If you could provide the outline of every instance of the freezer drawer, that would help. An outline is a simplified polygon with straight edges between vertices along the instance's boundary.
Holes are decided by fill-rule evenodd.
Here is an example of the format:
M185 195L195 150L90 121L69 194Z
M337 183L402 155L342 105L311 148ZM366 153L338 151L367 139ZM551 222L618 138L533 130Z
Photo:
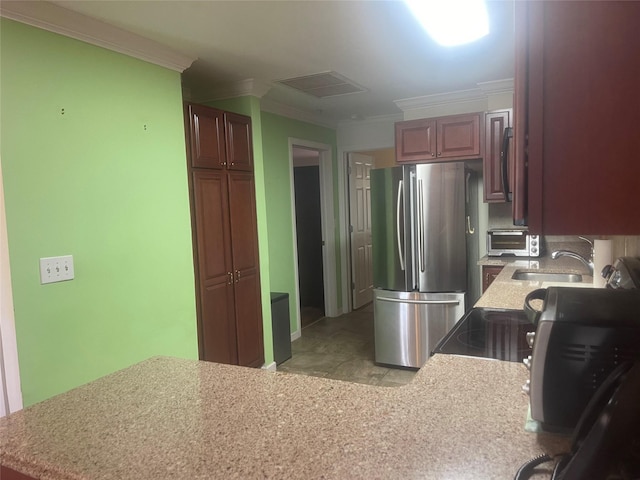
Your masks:
M416 368L421 368L438 342L455 324L465 314L465 293L436 293L402 292L374 289L374 298L375 363Z

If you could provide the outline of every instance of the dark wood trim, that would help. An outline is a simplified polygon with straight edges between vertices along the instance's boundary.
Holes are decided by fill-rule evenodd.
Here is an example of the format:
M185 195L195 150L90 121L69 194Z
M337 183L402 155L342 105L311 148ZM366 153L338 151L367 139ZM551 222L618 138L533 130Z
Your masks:
M543 190L544 168L544 63L544 14L545 2L526 2L528 10L528 24L527 28L528 58L527 72L528 86L527 90L528 102L527 106L528 114L527 165L528 199L527 203L528 225L530 233L543 234Z
M514 93L514 182L512 186L513 198L512 203L513 220L515 225L525 225L527 221L527 202L528 198L527 183L527 158L526 147L527 143L528 115L527 107L528 89L528 79L527 75L528 63L528 2L515 2L515 70Z

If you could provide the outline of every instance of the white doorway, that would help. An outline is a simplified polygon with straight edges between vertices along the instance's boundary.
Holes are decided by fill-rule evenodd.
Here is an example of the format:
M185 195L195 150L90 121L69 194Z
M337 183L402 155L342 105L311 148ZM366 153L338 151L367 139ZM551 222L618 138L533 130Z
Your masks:
M370 173L374 163L374 156L354 152L348 155L349 201L350 226L351 264L352 280L351 285L353 309L357 309L371 302L373 297L373 280L371 221L370 208L371 204Z
M17 341L16 337L14 311L9 260L8 239L5 210L3 186L2 171L0 166L0 418L23 408L18 359Z
M301 328L306 327L325 316L324 295L324 279L323 256L322 214L320 188L320 154L319 150L303 147L293 146L293 173L294 183L296 243L297 253L298 283L300 307L300 320Z
M340 187L340 194L339 203L341 223L344 234L341 238L341 252L344 259L342 272L343 300L343 313L347 313L355 309L361 308L367 303L363 303L367 297L365 293L360 299L356 299L356 290L367 290L357 287L359 280L358 269L355 265L357 258L357 242L352 237L351 229L353 213L351 213L353 201L350 197L357 188L353 183L353 168L349 169L349 163L355 158L368 163L370 158L372 162L372 168L384 168L397 166L394 147L380 147L375 149L355 148L343 151L342 155L343 161L338 180ZM365 284L373 285L372 275L373 270L370 262L368 269L372 278L365 280ZM369 222L370 211L367 211L366 217ZM373 246L369 243L368 247L373 251ZM370 200L366 208L370 208Z
M293 241L295 257L295 303L297 307L297 327L291 336L293 340L301 336L302 321L302 310L304 306L300 303L304 296L305 302L309 299L307 292L301 291L301 279L308 283L310 276L314 285L321 285L324 305L324 316L334 317L338 315L335 234L332 155L331 146L310 141L290 138L289 143L292 215L293 227ZM298 241L299 233L296 227L297 210L305 209L302 205L298 206L296 200L296 190L295 186L296 168L301 172L308 167L313 167L300 176L317 179L318 184L320 211L320 228L321 266L313 267L314 271L310 272L300 272L300 265L305 266L307 258L300 257L310 255L305 250L301 252Z

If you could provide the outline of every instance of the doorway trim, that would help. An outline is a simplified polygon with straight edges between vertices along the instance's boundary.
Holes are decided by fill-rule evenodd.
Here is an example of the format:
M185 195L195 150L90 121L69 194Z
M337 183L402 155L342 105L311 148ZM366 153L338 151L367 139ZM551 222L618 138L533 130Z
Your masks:
M292 234L294 258L295 304L297 311L296 331L292 332L291 337L292 341L301 336L301 316L299 280L295 196L293 147L300 147L312 149L319 151L319 162L321 209L321 219L323 244L323 276L325 311L325 315L329 317L335 317L339 315L337 300L337 279L334 210L333 172L332 145L289 137L288 142L291 204Z

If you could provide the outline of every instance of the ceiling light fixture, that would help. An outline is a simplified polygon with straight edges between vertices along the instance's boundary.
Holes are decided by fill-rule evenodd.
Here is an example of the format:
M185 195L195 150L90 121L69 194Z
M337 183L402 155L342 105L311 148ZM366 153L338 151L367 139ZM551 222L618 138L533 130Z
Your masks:
M404 0L412 13L431 37L439 44L445 46L454 46L469 43L488 35L489 31L488 15L485 0Z

